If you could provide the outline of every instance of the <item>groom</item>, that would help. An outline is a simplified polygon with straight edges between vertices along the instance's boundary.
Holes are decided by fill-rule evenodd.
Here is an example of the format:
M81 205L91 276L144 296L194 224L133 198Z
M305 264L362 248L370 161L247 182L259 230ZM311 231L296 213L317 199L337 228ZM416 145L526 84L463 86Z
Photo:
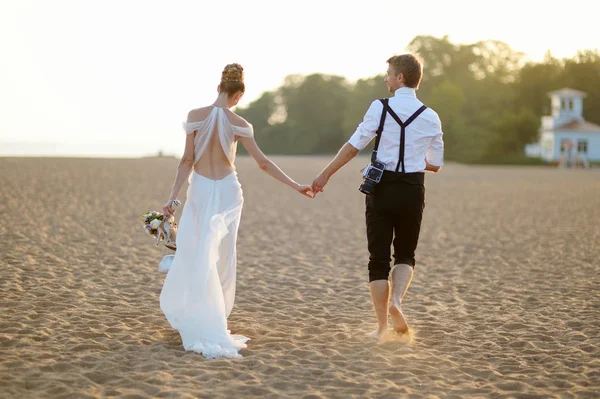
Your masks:
M425 199L424 171L438 172L443 162L443 145L441 123L435 111L426 107L417 99L416 93L423 74L422 62L413 54L404 54L388 58L388 70L384 81L393 97L373 102L353 135L324 170L318 175L311 186L314 193L322 192L330 177L359 153L377 135L375 159L385 165L381 180L375 186L373 193L366 196L366 217L368 248L370 255L368 266L371 296L379 327L368 335L379 339L388 327L388 311L391 315L392 326L398 333L408 333L408 325L401 308L401 303L411 281L415 264L415 251L417 246ZM390 268L392 242L394 249L394 267Z

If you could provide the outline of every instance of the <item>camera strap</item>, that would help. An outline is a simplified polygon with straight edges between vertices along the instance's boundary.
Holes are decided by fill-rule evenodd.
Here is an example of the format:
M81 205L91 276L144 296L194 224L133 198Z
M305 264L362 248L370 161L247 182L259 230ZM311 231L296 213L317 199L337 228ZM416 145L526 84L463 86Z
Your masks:
M389 108L388 102L389 98L378 99L383 105L383 110L381 115L380 122L379 126L376 132L376 138L373 153L372 151L371 161L373 164L377 159L377 153L386 117L387 112L386 111L386 107Z
M382 101L384 108L382 114L389 113L400 126L401 128L400 146L399 153L399 159L395 171L398 172L401 165L402 169L402 173L405 173L404 157L405 151L405 131L406 127L416 119L421 113L427 109L427 106L423 105L416 111L404 122L402 122L395 112L389 106L387 101L384 102ZM383 122L380 127L382 129ZM382 116L382 122L384 119Z

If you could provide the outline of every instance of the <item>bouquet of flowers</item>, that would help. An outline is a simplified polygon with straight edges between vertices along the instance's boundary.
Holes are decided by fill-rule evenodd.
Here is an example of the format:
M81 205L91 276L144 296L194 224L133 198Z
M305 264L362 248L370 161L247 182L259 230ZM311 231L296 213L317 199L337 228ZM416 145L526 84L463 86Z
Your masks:
M156 238L158 235L158 229L164 218L164 216L162 213L155 211L148 211L142 215L143 219L143 224L145 229L148 234Z
M144 228L147 233L155 238L157 246L163 239L165 242L165 246L170 249L176 250L176 242L175 235L177 231L177 224L172 217L168 220L162 213L155 211L148 211L142 215ZM175 205L179 205L177 202Z

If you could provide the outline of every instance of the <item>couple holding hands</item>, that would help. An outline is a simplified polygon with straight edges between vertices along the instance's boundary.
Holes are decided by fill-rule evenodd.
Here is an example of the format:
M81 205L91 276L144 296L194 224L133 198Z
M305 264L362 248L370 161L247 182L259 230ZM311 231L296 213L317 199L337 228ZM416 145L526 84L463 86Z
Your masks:
M368 264L369 286L378 326L369 336L379 339L388 328L388 313L395 331L402 334L408 332L408 325L401 309L402 300L412 280L416 251L425 201L424 175L426 171L437 172L443 163L443 135L438 115L419 101L416 94L423 72L422 62L412 53L389 57L385 83L393 97L374 101L353 135L309 186L296 183L262 153L254 138L252 125L230 110L243 96L245 89L243 68L238 64L228 64L223 71L217 98L212 105L190 111L183 126L187 135L183 157L180 162L170 198L162 208L167 219L174 214L173 206L186 179L190 182L178 229L176 252L167 274L160 297L160 305L171 326L180 332L184 349L202 353L206 358L241 357L239 350L246 347L247 337L231 334L227 327L227 320L234 304L237 260L236 243L244 198L234 165L237 145L240 141L263 171L302 194L311 198L323 190L331 177L358 154L372 139L376 139L370 165L365 168L360 191L366 194L366 217L368 248L370 255ZM393 248L393 268L390 262Z

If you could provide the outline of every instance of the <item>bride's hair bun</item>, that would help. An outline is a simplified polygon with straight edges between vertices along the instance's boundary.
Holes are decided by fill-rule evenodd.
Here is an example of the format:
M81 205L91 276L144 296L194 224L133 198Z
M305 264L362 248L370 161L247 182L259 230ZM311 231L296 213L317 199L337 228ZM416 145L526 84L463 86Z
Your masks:
M226 92L230 96L231 96L239 92L245 92L244 73L243 68L240 64L236 63L232 63L225 66L223 70L220 85L220 92Z
M222 75L221 82L244 82L244 75L243 68L240 64L236 63L232 63L225 66L224 71L223 69Z

